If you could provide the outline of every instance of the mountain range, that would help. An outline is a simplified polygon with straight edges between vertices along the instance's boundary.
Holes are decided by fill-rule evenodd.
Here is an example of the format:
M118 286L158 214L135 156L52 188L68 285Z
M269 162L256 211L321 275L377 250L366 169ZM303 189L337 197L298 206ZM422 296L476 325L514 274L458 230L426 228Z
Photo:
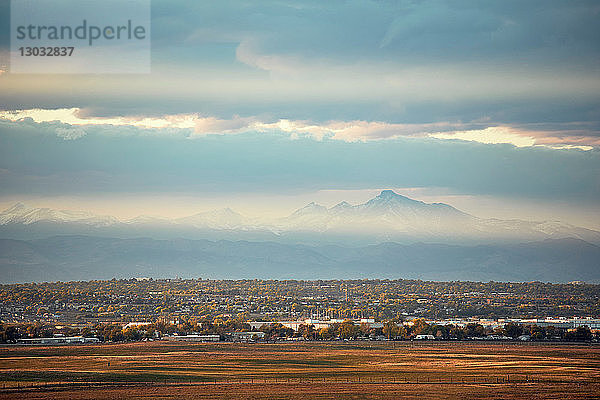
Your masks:
M549 239L539 242L468 246L418 243L407 245L388 243L358 247L347 247L332 245L313 246L267 242L191 240L187 239L159 240L146 238L126 239L83 236L58 236L43 239L27 240L0 239L0 282L4 283L148 277L157 278L268 279L357 279L361 278L490 281L539 281L567 282L575 280L600 283L600 247L578 239Z
M311 203L285 217L272 219L248 218L228 208L200 213L186 217L174 219L152 216L141 216L128 220L120 220L111 216L101 216L82 211L55 210L47 208L31 208L19 203L0 213L0 237L25 240L62 234L91 235L126 238L149 237L160 239L186 238L193 239L275 241L283 243L366 245L393 241L400 243L430 242L454 244L479 244L512 243L550 239L574 238L600 245L600 232L556 221L536 221L485 219L468 214L444 203L426 203L408 198L389 190L384 190L377 196L363 204L353 205L343 202L329 208L315 203Z

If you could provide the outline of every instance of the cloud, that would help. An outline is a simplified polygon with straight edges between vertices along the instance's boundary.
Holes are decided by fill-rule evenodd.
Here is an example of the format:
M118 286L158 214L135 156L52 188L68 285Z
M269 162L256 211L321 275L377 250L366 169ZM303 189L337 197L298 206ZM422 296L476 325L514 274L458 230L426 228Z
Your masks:
M593 149L594 148L593 146L579 145L571 145L568 144L564 145L556 145L548 146L548 147L559 150L564 149L576 149L585 151L589 151Z
M0 170L7 171L0 176L4 195L39 195L113 193L125 193L286 192L320 190L356 189L378 187L445 187L457 193L495 195L555 199L575 198L582 201L600 202L600 152L596 149L585 152L573 149L554 150L546 147L520 147L420 137L399 137L382 140L348 141L325 136L321 141L300 133L297 140L291 140L291 134L272 131L217 135L203 134L191 138L190 134L152 134L139 127L105 125L78 126L88 133L82 139L66 141L56 135L56 128L66 128L58 122L35 123L0 121Z
M553 149L576 149L588 151L600 146L600 137L592 134L595 132L588 132L577 135L570 133L570 131L539 131L515 128L507 126L494 126L479 130L475 129L466 131L454 131L429 134L428 136L439 139L443 139L471 141L488 144L510 144L518 147L541 146Z
M116 117L95 117L87 115L79 108L39 109L0 111L0 118L6 119L12 121L18 121L26 118L30 118L36 122L47 122L58 121L65 124L74 125L102 125L125 126L133 126L143 128L181 128L179 129L193 128L195 124L195 117L190 115L167 115L159 118L155 117L138 116Z
M589 149L593 147L600 147L600 135L598 131L591 130L569 129L559 131L555 130L548 131L534 132L533 134L536 138L536 145L541 145L559 149L560 148L572 148Z
M524 4L512 0L490 3L471 1L452 3L443 1L393 2L366 1L336 2L302 2L294 6L278 1L245 2L233 1L207 2L174 1L153 3L153 73L149 76L103 76L97 79L87 77L4 74L0 82L0 104L9 109L48 108L68 108L95 109L99 114L154 115L198 114L225 120L266 115L267 120L282 119L293 121L379 121L392 124L427 124L448 121L474 121L488 116L492 127L546 121L558 122L589 121L600 127L600 84L597 67L600 63L599 28L597 23L598 5L592 1L530 1Z
M517 147L526 147L535 145L536 141L534 137L528 136L526 132L518 132L508 127L488 127L488 128L481 130L460 131L432 134L429 136L439 139L455 139L468 141L472 141L489 144L500 144L502 143L511 144Z
M192 132L191 137L213 134L221 135L254 132L291 134L293 138L306 137L321 140L325 138L349 142L379 140L406 137L428 137L444 140L457 140L472 141L487 144L511 144L517 147L540 146L556 149L572 149L589 150L595 147L600 147L600 134L583 126L570 124L558 130L539 129L539 126L526 126L494 125L485 119L466 123L449 121L432 123L406 124L362 120L317 122L304 120L279 119L271 121L255 116L248 117L234 116L228 119L192 114L183 114L152 116L140 116L96 117L78 108L48 110L40 109L0 111L0 119L16 122L27 120L39 123L58 122L67 126L57 128L57 134L66 139L75 139L85 135L85 131L74 129L69 127L102 126L118 126L144 129L151 134L171 134L184 131ZM121 131L129 133L133 131Z
M252 117L246 118L242 118L238 116L234 116L233 118L228 120L211 117L203 117L205 118L196 117L195 120L194 132L198 134L216 134L239 133L248 131L257 126L258 123L256 119Z
M447 129L459 126L464 126L464 124L454 123L408 124L396 124L377 121L363 121L359 120L351 121L331 121L319 124L307 121L300 121L280 120L274 123L256 125L261 130L266 130L281 131L311 137L320 140L326 137L331 139L351 142L394 138L399 137L419 137L427 136L429 132L437 131L442 128Z
M276 55L278 54L271 55L262 53L257 49L258 45L256 39L243 39L239 44L236 50L236 59L245 64L268 72L290 76L296 75L300 68L301 60L292 56Z

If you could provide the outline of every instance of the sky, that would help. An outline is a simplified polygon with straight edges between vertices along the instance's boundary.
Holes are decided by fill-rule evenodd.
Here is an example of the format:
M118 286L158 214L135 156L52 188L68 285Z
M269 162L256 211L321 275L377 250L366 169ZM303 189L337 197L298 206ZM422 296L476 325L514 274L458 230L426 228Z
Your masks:
M0 208L19 200L37 206L85 209L126 217L139 213L178 216L228 205L242 212L284 214L312 200L331 206L340 200L361 203L385 187L424 201L444 201L478 216L509 218L558 220L600 229L600 5L597 1L225 1L153 1L151 11L151 74L15 74L9 69L9 2L0 0Z

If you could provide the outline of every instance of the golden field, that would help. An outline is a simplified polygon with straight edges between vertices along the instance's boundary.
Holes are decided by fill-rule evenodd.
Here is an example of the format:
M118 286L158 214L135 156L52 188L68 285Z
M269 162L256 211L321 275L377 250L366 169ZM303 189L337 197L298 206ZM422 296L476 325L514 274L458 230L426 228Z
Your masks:
M267 344L216 343L145 342L135 343L68 346L0 346L0 398L64 399L149 398L175 399L179 398L278 399L337 398L352 399L435 398L513 398L586 399L600 396L600 346L581 344L449 342L302 342Z

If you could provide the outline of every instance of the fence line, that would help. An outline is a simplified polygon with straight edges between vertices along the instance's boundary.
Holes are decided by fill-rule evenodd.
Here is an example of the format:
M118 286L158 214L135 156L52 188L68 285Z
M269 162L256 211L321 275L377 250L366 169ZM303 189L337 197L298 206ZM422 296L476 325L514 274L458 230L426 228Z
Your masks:
M525 384L598 384L600 381L588 381L574 382L570 380L547 380L539 379L526 375L522 376L508 376L484 378L470 377L450 377L433 379L429 378L409 378L405 377L379 378L352 377L340 378L254 378L199 381L188 380L167 380L159 382L137 382L133 381L115 382L17 382L15 386L7 386L5 382L0 392L11 393L25 391L44 391L74 389L113 387L184 386L220 386L243 385L312 385L334 384L361 385L484 385Z

